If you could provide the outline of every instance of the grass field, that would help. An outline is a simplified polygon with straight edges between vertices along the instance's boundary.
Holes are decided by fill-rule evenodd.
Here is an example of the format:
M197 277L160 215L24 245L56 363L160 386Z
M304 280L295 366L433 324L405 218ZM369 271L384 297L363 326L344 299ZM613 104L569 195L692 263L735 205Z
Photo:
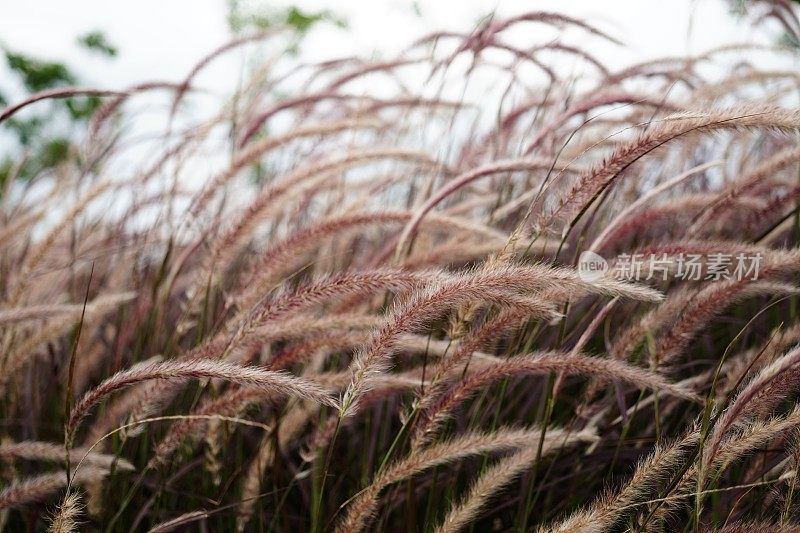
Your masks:
M7 179L0 200L0 520L8 531L489 531L800 531L796 478L800 462L800 284L800 71L762 69L761 56L792 64L797 48L732 46L694 57L657 59L614 71L593 55L592 46L537 39L537 28L556 28L594 44L615 41L590 23L551 13L532 12L509 19L490 19L473 31L424 37L395 59L349 58L311 66L263 58L211 120L193 121L191 100L203 69L223 55L253 45L282 53L281 32L242 38L212 52L179 83L148 83L108 94L64 164L29 181ZM158 112L168 127L144 139L127 133L140 99L155 93L167 97ZM49 98L75 97L95 91L66 86L0 111L0 123ZM776 2L762 24L778 21L795 40L800 25L788 2ZM527 48L512 47L504 36L521 28L529 33ZM468 86L490 79L494 90L471 101ZM559 64L583 65L580 80Z

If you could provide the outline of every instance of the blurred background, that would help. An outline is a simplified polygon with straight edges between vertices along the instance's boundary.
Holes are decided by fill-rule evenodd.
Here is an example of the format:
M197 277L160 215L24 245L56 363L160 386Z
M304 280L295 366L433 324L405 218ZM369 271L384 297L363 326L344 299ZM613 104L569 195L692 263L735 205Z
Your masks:
M584 32L557 32L549 28L536 28L538 43L550 37L575 45L591 43L594 56L613 69L654 58L695 55L732 43L785 44L787 33L777 20L769 19L755 25L752 18L765 15L763 10L749 13L755 3L726 0L607 0L538 1L478 0L376 0L364 3L345 0L298 0L283 2L256 0L198 0L190 2L152 0L124 3L87 0L68 2L35 0L5 3L0 21L0 107L43 89L66 85L121 89L148 81L180 82L205 55L234 38L275 27L288 27L295 37L289 53L262 42L218 56L194 81L196 92L189 101L188 117L201 121L215 112L236 90L248 70L267 60L312 63L350 56L377 59L394 57L422 36L438 31L468 31L490 16L505 17L531 10L552 10L586 20L620 40L621 46L596 40ZM98 97L43 102L22 112L0 126L0 186L4 181L21 149L29 159L20 177L32 176L58 164L81 135L91 115L101 103ZM156 95L137 99L136 123L127 125L129 133L145 135L163 128L164 109L169 100ZM567 71L578 80L591 65L576 56L565 55L551 62L553 68ZM469 89L475 97L492 87L496 80L479 78ZM410 83L425 83L424 74L405 73ZM529 43L533 36L517 33L518 42Z

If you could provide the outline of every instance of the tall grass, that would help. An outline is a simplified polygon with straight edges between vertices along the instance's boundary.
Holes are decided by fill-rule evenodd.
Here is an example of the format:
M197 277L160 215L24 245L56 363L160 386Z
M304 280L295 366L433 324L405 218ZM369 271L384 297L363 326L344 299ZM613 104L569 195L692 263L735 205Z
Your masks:
M244 37L212 51L179 83L143 83L123 91L64 88L33 96L0 112L0 122L44 99L100 94L105 100L69 159L54 171L7 184L0 198L0 520L8 530L169 531L184 528L254 531L563 531L798 530L797 496L800 366L797 275L800 270L800 120L797 73L761 69L756 56L790 62L791 49L732 46L695 57L658 59L615 71L594 56L592 44L618 42L589 23L553 13L534 12L503 20L489 19L469 33L438 33L422 38L397 57L375 62L354 58L298 66L280 55L288 45L280 31ZM212 118L197 120L191 108L209 63L241 46L280 51L260 65ZM695 280L679 277L678 261L694 253L706 269L719 254L760 256L758 277ZM136 102L162 92L163 132L133 135L127 126L138 119ZM639 253L664 259L669 266L656 276L630 276L620 258ZM800 29L789 3L773 2L759 25L777 22L789 33ZM607 272L586 277L577 260L588 249L610 260ZM470 100L470 85L491 79L494 85L480 99ZM559 65L564 57L584 68L579 80ZM508 34L525 30L527 48L513 46ZM565 32L563 40L539 40L544 28Z

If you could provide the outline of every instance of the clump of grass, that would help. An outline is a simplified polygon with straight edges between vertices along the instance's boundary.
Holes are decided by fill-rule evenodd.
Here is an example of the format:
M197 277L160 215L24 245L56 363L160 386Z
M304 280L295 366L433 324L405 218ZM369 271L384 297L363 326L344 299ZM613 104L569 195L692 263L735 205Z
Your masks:
M348 58L298 67L281 55L265 60L212 118L198 120L187 104L201 88L202 73L218 56L242 46L283 51L281 31L246 36L215 49L178 82L144 82L121 92L67 88L35 95L0 112L0 122L43 99L90 94L105 98L88 127L81 152L25 184L11 179L0 193L0 514L9 530L172 530L195 526L224 531L433 530L647 531L651 530L794 531L800 527L796 495L800 324L797 309L800 221L798 77L792 70L763 71L750 53L791 57L792 51L735 45L690 58L656 59L615 71L571 37L620 44L593 24L553 13L537 12L483 21L473 32L431 34L387 61ZM759 275L738 279L680 279L677 261L696 254L707 269L715 256L760 256ZM138 119L132 102L166 92L163 134L144 138L125 127ZM660 276L626 274L622 254L650 255L672 262ZM563 39L512 45L512 29L541 27L565 31ZM800 28L793 9L786 1L759 4L790 33ZM587 250L609 259L609 270L590 277L578 269L578 258ZM500 88L471 100L469 87L487 72ZM580 84L557 64L565 54L587 67Z

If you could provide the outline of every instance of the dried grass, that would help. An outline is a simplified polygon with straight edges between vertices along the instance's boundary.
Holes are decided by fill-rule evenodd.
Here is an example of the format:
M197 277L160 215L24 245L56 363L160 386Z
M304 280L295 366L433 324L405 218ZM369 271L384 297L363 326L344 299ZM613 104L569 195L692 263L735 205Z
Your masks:
M43 99L95 94L105 98L88 126L87 138L62 164L25 182L12 178L0 192L0 515L8 530L54 531L194 528L248 531L466 530L615 531L688 530L795 531L800 382L798 287L798 77L790 67L762 69L758 57L787 58L780 48L732 45L692 57L659 58L615 71L593 46L614 39L586 22L554 13L532 12L504 19L489 17L470 32L436 32L396 56L375 61L349 57L313 65L292 65L279 32L243 36L215 49L177 82L143 82L121 92L64 88L35 95L0 112L0 121ZM266 39L265 56L212 118L197 122L189 105L206 68L222 54ZM758 279L678 279L677 260L697 253L707 269L714 254L761 254ZM135 138L123 127L139 118L131 101L150 91L168 91L167 128L152 138ZM755 18L768 16L792 34L800 33L794 7L784 0L751 3ZM652 255L672 261L662 276L626 275L618 254ZM586 250L610 260L606 273L587 276L579 260ZM473 76L496 78L497 91L472 99ZM559 66L565 57L587 68L581 83ZM561 37L543 43L531 28L543 25ZM25 154L14 154L12 176L25 164Z

